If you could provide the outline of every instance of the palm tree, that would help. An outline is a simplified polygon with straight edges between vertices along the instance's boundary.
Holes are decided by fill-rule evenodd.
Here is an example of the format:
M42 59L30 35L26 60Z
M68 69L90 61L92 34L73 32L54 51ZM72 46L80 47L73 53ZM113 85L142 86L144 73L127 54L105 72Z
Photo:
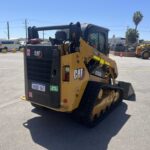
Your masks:
M137 28L138 24L142 21L143 17L142 13L140 11L136 11L133 16L133 21L135 25L135 30L137 30Z

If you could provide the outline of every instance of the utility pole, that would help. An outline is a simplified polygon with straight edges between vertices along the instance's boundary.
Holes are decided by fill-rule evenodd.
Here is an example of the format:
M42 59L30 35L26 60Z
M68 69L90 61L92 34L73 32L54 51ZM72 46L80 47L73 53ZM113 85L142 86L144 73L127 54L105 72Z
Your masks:
M26 40L27 42L28 32L28 23L26 18L25 21L25 28Z
M128 45L129 44L127 39L125 34L126 41L126 45ZM126 33L129 29L129 26L127 26L127 30Z
M10 38L10 33L9 26L9 22L7 20L7 33L8 41Z
M44 29L43 32L43 42L45 37Z

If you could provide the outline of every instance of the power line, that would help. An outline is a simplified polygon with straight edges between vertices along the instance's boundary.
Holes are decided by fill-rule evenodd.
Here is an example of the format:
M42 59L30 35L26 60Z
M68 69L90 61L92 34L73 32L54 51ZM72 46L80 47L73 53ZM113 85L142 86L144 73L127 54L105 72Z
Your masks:
M0 30L2 34L5 30L5 35L3 36L7 36L8 40L10 37L10 32L11 34L13 33L14 35L17 30L17 28L20 32L22 36L25 32L24 38L25 36L27 39L28 29L29 24L31 27L33 24L33 23L37 25L37 26L40 25L44 25L44 23L46 27L47 24L54 24L54 22L52 22L49 20L45 21L47 20L42 20L30 18L31 19L14 19L7 21L0 21ZM122 32L123 35L126 31L127 30L127 26L123 25L119 25L115 24L117 25L104 25L109 28L110 28L111 35L114 32L116 35L118 31L118 35L119 34ZM138 31L140 32L138 33L145 34L150 33L150 26L139 26ZM44 32L41 34L41 38L43 35L43 38L47 36L47 34L48 33ZM7 24L7 28L6 26Z
M21 22L25 19L12 19L8 21L12 23L13 22ZM8 20L4 20L0 21L0 23L6 23L7 21Z

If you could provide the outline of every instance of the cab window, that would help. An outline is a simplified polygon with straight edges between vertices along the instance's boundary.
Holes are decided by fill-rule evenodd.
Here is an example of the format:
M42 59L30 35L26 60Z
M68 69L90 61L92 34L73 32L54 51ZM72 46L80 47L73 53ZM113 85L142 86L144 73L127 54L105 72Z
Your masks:
M98 33L89 33L88 38L89 45L97 49L98 49L99 41L98 37Z
M104 52L105 48L105 43L106 43L104 34L103 34L99 32L92 32L94 33L89 33L88 38L89 45L97 49L98 51L103 52Z
M104 52L105 48L105 43L106 43L104 34L100 33L99 34L99 49L98 49L100 52Z

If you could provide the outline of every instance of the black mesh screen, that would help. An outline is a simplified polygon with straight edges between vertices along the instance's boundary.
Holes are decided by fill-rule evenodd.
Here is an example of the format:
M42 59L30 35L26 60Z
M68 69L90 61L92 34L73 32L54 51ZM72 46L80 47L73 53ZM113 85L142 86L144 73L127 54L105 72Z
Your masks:
M50 83L51 66L51 61L49 60L45 60L31 59L27 59L27 69L28 67L27 72L28 78L29 80L33 80L43 82Z

